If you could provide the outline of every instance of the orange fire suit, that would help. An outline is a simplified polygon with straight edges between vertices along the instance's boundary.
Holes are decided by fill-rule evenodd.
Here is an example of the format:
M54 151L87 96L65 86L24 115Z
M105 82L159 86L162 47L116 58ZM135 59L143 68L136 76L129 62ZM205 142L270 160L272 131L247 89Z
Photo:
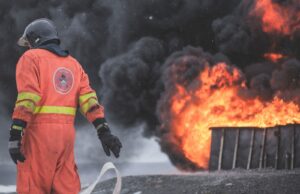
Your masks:
M13 119L20 119L28 123L24 131L21 150L26 159L24 163L18 162L17 167L17 192L20 194L30 193L31 194L74 194L80 192L80 183L74 159L74 142L75 136L74 123L74 119L77 107L79 106L82 114L91 122L97 118L104 118L104 112L103 107L99 104L95 91L90 87L88 77L78 62L71 56L61 57L47 50L41 49L30 49L24 53L18 62L16 72L16 76L18 95L13 115Z

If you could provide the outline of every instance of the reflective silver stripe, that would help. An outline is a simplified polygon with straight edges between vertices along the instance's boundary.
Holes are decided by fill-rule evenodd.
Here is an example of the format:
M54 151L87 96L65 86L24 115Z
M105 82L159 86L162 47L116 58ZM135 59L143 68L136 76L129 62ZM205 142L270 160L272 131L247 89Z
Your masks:
M18 148L19 146L19 141L9 141L8 146L9 149L14 148Z

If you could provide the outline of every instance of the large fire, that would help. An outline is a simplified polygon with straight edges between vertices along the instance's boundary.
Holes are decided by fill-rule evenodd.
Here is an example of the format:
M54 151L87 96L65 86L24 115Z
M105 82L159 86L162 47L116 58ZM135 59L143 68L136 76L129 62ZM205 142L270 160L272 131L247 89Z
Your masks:
M282 5L272 1L273 0L256 0L253 14L257 15L261 18L263 31L268 33L272 33L274 32L279 33L283 35L290 35L300 28L300 15L299 8L288 6ZM300 4L300 0L293 0L296 4Z
M172 117L171 126L173 135L180 139L180 143L179 147L181 147L185 157L196 164L201 168L207 169L208 165L210 152L211 134L210 127L225 126L245 126L268 127L279 125L283 125L295 123L300 123L300 114L298 105L291 102L286 102L275 96L271 102L263 102L257 98L251 99L246 99L239 96L238 92L246 88L242 74L236 67L230 67L224 63L220 63L212 67L206 66L204 71L201 72L197 79L199 80L199 86L191 91L186 89L181 85L176 85L177 91L171 100L171 111Z

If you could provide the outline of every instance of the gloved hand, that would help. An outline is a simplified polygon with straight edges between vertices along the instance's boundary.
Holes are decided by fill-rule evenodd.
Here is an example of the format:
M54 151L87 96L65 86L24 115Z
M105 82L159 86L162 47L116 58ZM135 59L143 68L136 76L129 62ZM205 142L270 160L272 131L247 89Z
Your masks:
M106 121L104 120L106 119L96 119L98 120L97 122L93 122L94 124L97 123L96 126L97 133L100 140L102 144L103 149L108 157L109 155L110 157L110 151L112 151L115 157L118 158L119 156L120 151L122 147L122 145L119 139L115 136L111 134L110 130Z
M21 143L23 132L24 124L20 124L19 120L14 120L10 130L10 135L9 142L8 146L10 155L15 164L17 164L17 161L23 162L25 161L25 157L24 156L21 152Z

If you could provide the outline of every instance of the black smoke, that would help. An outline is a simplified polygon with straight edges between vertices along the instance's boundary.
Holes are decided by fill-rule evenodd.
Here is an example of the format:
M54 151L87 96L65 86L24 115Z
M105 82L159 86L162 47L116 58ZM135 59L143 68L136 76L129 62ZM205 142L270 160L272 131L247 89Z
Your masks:
M142 123L146 124L145 133L157 135L162 151L168 154L170 159L175 165L187 170L199 169L196 165L188 161L183 154L176 137L172 136L170 124L170 99L176 92L175 84L181 83L189 92L202 85L196 78L206 65L212 66L220 62L225 62L229 65L233 65L239 67L248 87L247 89L241 88L239 95L244 98L254 98L258 97L263 101L271 100L275 94L286 101L300 102L298 97L299 91L297 74L299 61L296 57L300 46L295 46L295 41L299 41L299 31L294 31L292 35L287 37L276 34L269 34L264 32L258 15L252 15L254 1L243 1L239 3L235 3L228 12L219 15L218 6L203 11L199 9L197 15L205 19L200 18L193 20L195 7L185 14L184 19L179 20L181 11L174 17L166 24L160 25L167 20L158 21L155 25L155 14L151 14L153 21L149 21L148 25L157 30L162 27L172 31L165 36L163 31L157 34L150 35L163 42L163 63L154 56L151 61L145 64L143 58L132 54L132 50L147 50L150 56L153 51L153 46L141 48L137 46L145 42L145 38L136 41L129 50L115 58L107 60L103 65L99 74L103 81L103 103L108 106L108 117L113 121L128 126ZM287 55L287 59L276 62L267 61L263 55L269 52L278 52ZM140 83L144 83L150 76L157 80L156 84L150 79L146 87L139 88ZM180 23L181 33L173 28ZM153 98L148 98L143 94L151 92ZM293 6L295 2L289 1L286 6ZM198 25L194 25L194 21L198 21ZM200 33L197 29L201 26ZM117 77L114 73L119 73ZM133 88L131 83L135 83ZM126 87L126 93L123 92ZM185 9L184 5L181 9ZM151 36L147 33L147 37ZM145 108L152 107L152 109Z
M15 65L19 57L25 51L14 44L28 23L37 18L46 17L52 19L57 26L62 40L63 47L69 49L72 55L79 60L90 77L92 85L97 91L106 110L106 114L109 121L125 129L129 129L139 125L144 126L145 136L157 136L163 151L167 153L173 163L187 169L196 169L194 165L186 160L180 151L171 141L178 141L168 136L170 129L168 125L168 101L174 89L174 83L179 82L192 90L202 83L194 81L205 63L211 66L221 61L239 67L245 78L248 87L247 91L241 91L240 95L246 98L260 97L263 101L267 101L280 92L282 99L299 102L298 97L299 83L298 79L300 46L300 30L294 30L292 36L282 36L278 34L270 34L263 32L261 20L258 15L252 15L254 0L245 1L235 0L138 0L120 0L112 1L108 0L64 1L51 0L47 1L29 0L17 1L0 1L0 23L2 27L0 33L0 90L5 92L0 93L1 116L9 118L13 108L16 95L15 78ZM276 63L267 61L263 56L269 52L281 52L289 57ZM295 0L273 1L283 6L299 9Z
M130 47L127 52L115 58L107 60L101 67L100 76L103 82L103 87L101 91L103 98L102 100L108 113L109 119L126 127L143 124L147 127L146 133L152 133L158 123L155 115L156 107L156 103L159 98L160 90L157 86L157 81L160 77L160 66L163 60L165 53L164 45L158 39L146 37L141 39Z

